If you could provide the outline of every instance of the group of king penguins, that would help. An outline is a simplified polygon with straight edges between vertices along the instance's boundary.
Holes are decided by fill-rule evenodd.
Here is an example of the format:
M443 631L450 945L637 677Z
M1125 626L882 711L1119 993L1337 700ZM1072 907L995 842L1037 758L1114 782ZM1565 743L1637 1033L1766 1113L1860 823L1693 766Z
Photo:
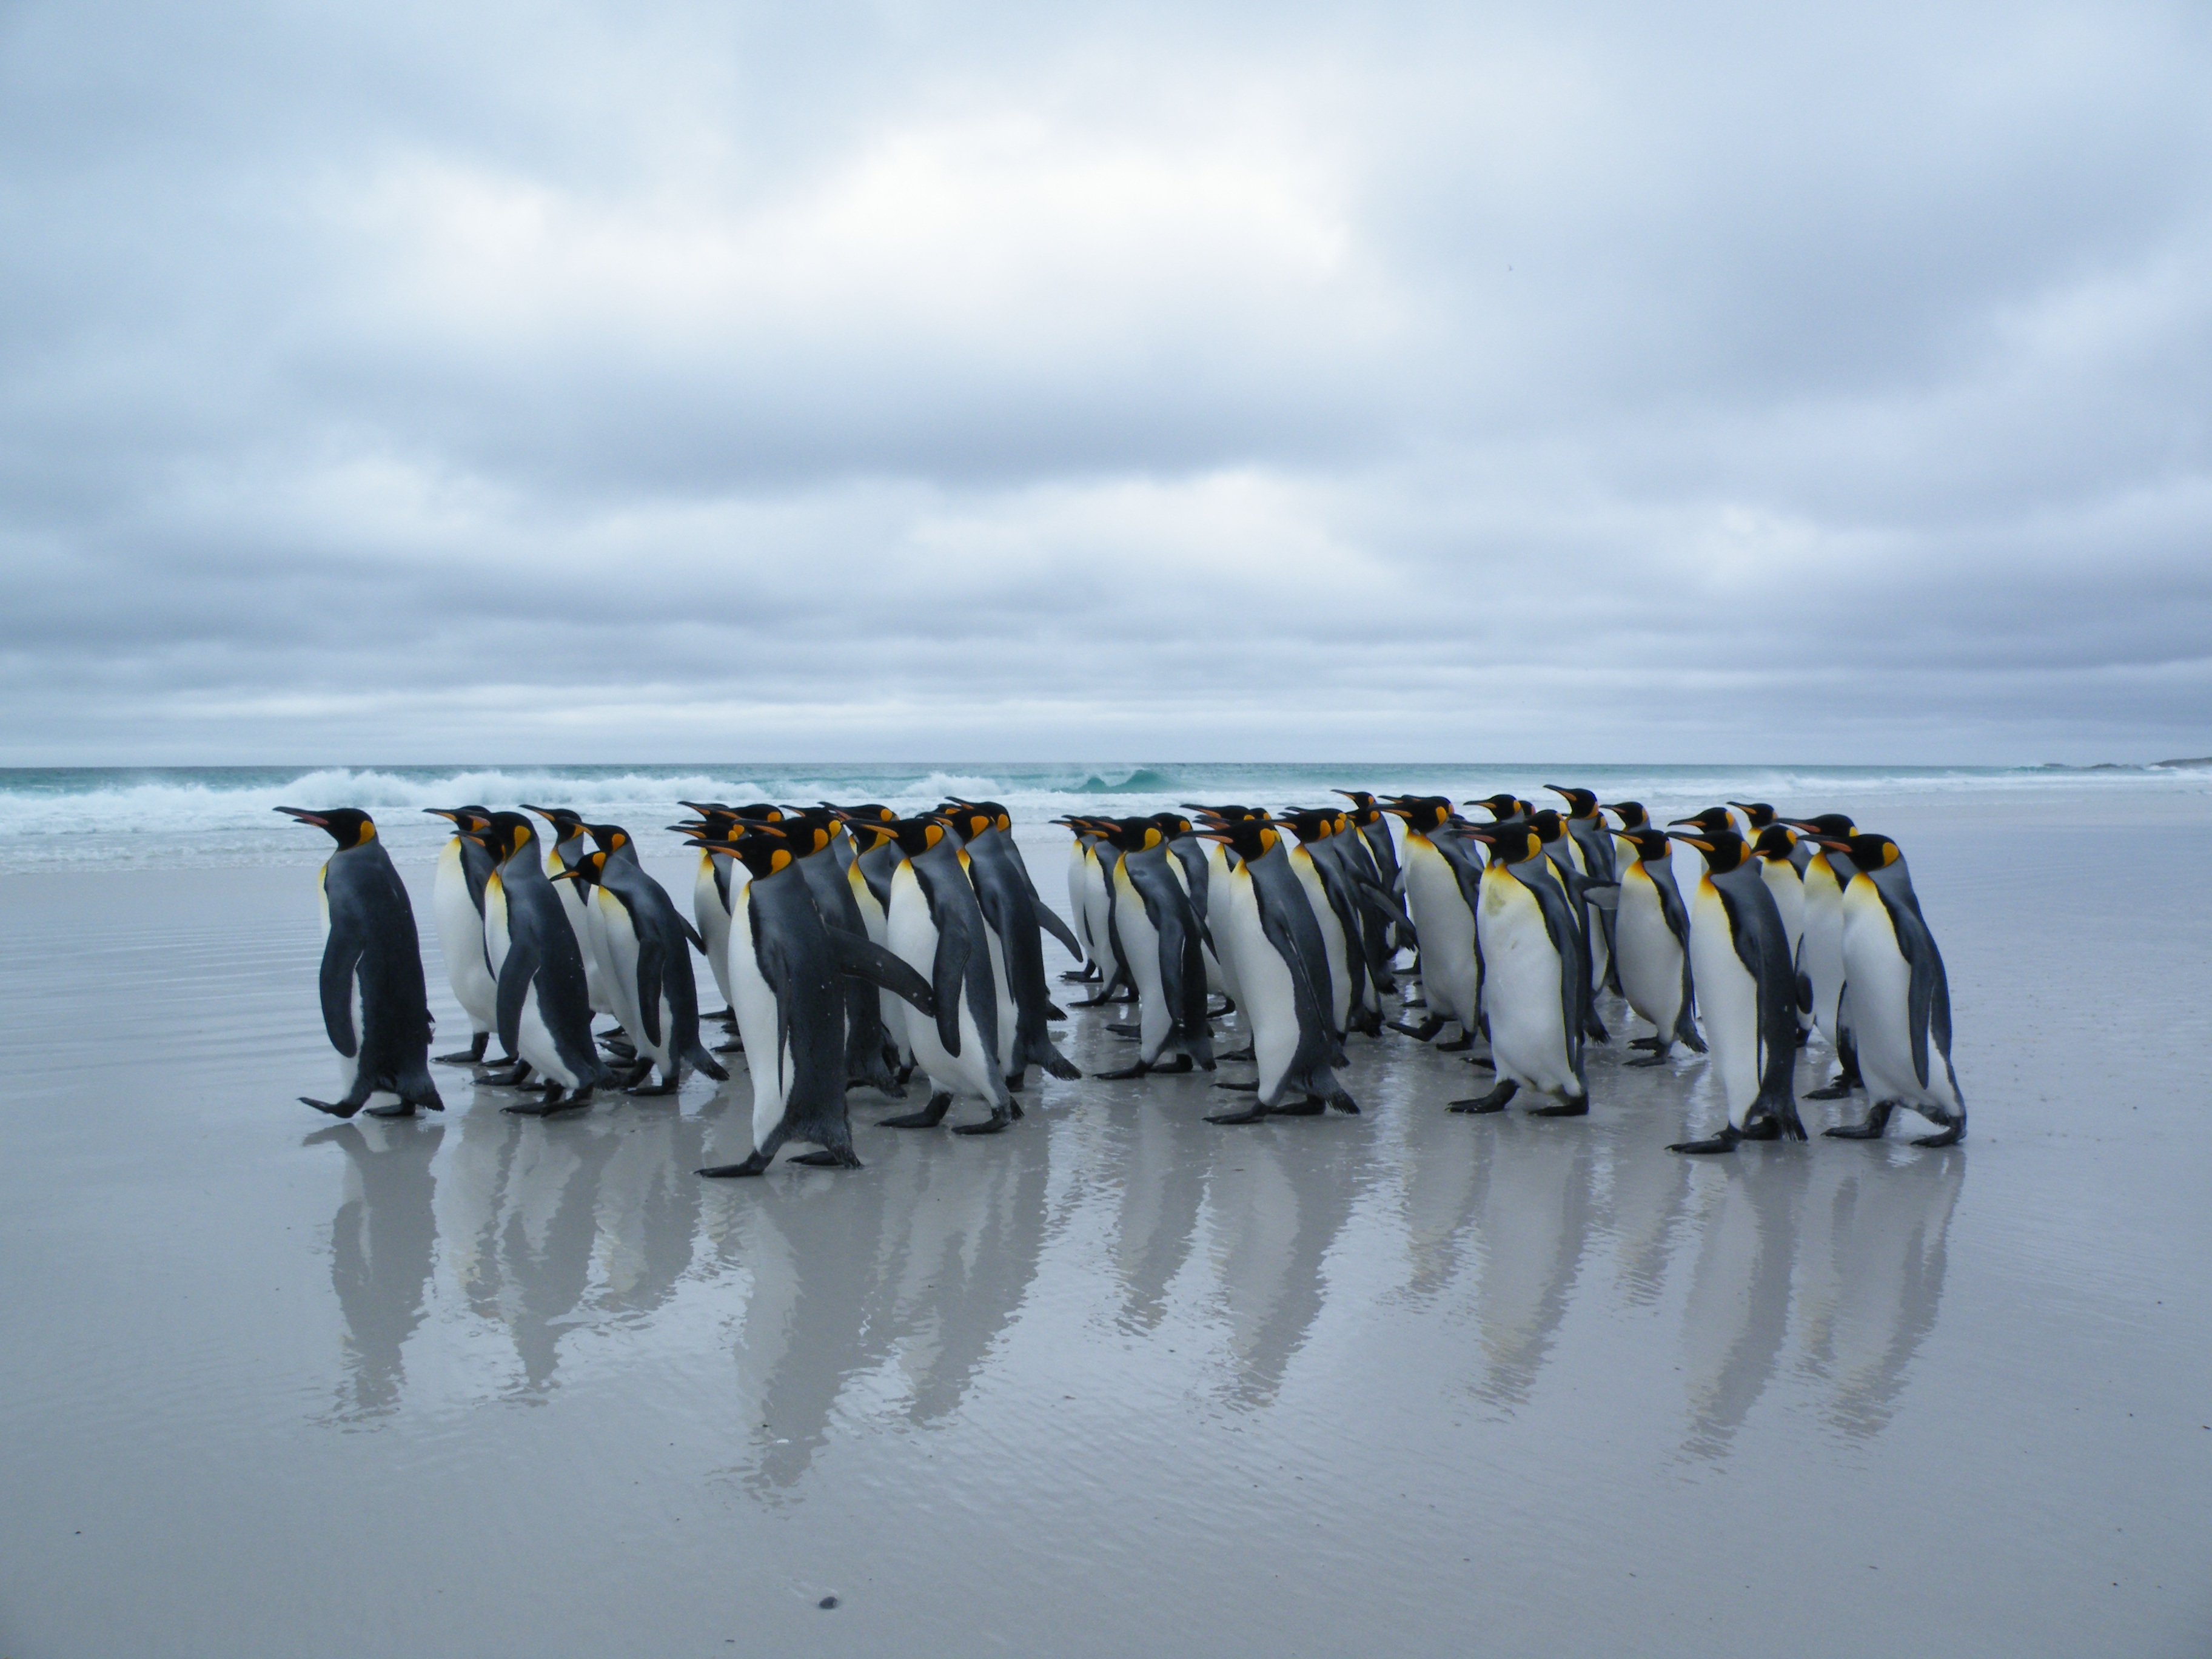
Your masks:
M690 919L641 865L629 832L558 807L426 809L455 825L438 862L432 907L453 994L472 1024L471 1046L438 1060L476 1066L477 1080L538 1093L506 1110L538 1116L589 1106L596 1088L672 1094L687 1066L726 1080L717 1054L743 1052L754 1088L752 1154L701 1176L758 1176L788 1141L813 1147L793 1163L856 1168L847 1091L865 1086L896 1098L920 1072L928 1102L882 1127L935 1128L963 1098L987 1113L955 1133L993 1134L1023 1115L1016 1098L1032 1065L1063 1079L1082 1075L1055 1045L1042 936L1049 931L1082 965L1060 978L1091 989L1081 1008L1133 1002L1134 1056L1107 1079L1251 1063L1257 1077L1215 1085L1254 1097L1206 1121L1231 1125L1359 1109L1337 1078L1349 1038L1394 1032L1470 1056L1497 1084L1451 1111L1492 1114L1529 1090L1547 1117L1588 1114L1585 1043L1611 1040L1598 1001L1608 991L1653 1028L1629 1066L1660 1066L1680 1048L1708 1056L1729 1115L1717 1133L1668 1150L1722 1154L1748 1139L1805 1139L1793 1084L1797 1051L1817 1032L1840 1065L1814 1100L1867 1093L1868 1115L1827 1135L1875 1139L1901 1106L1936 1126L1915 1145L1948 1146L1964 1137L1944 967L1897 844L1838 814L1784 820L1766 803L1728 803L1660 829L1640 805L1553 785L1565 811L1498 793L1471 820L1447 798L1340 792L1350 805L1284 811L1221 804L1135 817L1068 817L1070 927L1038 896L1002 805L957 799L907 818L885 807L680 802L696 816L672 826L699 854ZM428 1068L431 1025L412 906L368 813L277 807L337 842L319 878L328 930L320 978L322 1012L348 1085L337 1102L303 1101L337 1117L443 1109ZM731 1042L708 1048L690 956L708 961ZM1674 874L1676 847L1693 849L1700 872L1686 902ZM1214 1025L1236 1017L1245 1044L1218 1049ZM1385 1019L1386 996L1421 1020Z

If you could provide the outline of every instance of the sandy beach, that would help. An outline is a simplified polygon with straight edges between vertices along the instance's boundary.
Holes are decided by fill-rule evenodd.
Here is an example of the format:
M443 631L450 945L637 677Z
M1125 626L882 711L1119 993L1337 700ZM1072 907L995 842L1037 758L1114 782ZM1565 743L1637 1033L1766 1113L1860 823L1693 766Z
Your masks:
M1460 1060L1399 1037L1352 1041L1347 1081L1364 1114L1221 1129L1206 1079L1031 1083L1025 1121L995 1139L877 1129L885 1103L855 1091L860 1173L778 1167L760 1182L702 1182L691 1171L750 1148L747 1078L540 1122L501 1113L511 1096L440 1066L443 1117L333 1124L294 1102L333 1075L314 994L320 939L310 870L53 870L0 878L6 1266L0 1281L0 1653L8 1656L1027 1653L2202 1656L2212 1642L2212 1182L2203 1076L2212 1025L2212 795L2035 799L1886 799L1875 823L1903 843L1950 972L1971 1138L1948 1151L1814 1140L1698 1162L1662 1150L1721 1115L1701 1064L1626 1072L1622 1043L1593 1050L1588 1121L1449 1115L1479 1079ZM1074 1012L1063 1042L1086 1072L1121 1060L1098 1012ZM424 941L443 1048L465 1038L425 916ZM1062 840L1042 829L1024 837L1055 902ZM1814 1127L1861 1114L1857 1101L1807 1106ZM684 900L688 866L648 862ZM422 909L431 866L402 865Z

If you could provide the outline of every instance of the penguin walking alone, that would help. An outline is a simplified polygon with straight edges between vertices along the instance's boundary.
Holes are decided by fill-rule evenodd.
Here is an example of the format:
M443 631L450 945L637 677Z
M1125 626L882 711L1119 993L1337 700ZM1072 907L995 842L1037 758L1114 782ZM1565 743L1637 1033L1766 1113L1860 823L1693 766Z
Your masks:
M489 808L472 804L452 809L424 809L427 814L449 818L456 831L440 854L434 886L433 914L453 994L470 1018L472 1036L469 1048L434 1057L440 1064L471 1064L483 1062L489 1036L495 1024L496 981L486 957L483 913L484 888L494 866L489 853L465 832L483 828L491 820Z
M1283 835L1273 823L1246 817L1202 833L1229 854L1209 884L1209 924L1222 959L1240 988L1240 1011L1252 1032L1252 1056L1260 1069L1256 1085L1219 1085L1230 1088L1254 1087L1255 1102L1249 1110L1208 1115L1207 1121L1224 1125L1254 1123L1271 1115L1316 1115L1330 1107L1355 1115L1359 1109L1332 1069L1344 1061L1340 1042L1330 1024L1325 1000L1326 951L1306 890L1290 867Z
M1498 1085L1486 1097L1451 1103L1453 1112L1488 1113L1502 1110L1524 1085L1552 1097L1549 1104L1532 1109L1535 1116L1587 1115L1589 1098L1583 1064L1584 1016L1589 989L1578 905L1549 872L1541 835L1530 823L1510 822L1472 827L1470 836L1491 847L1491 859L1481 877L1477 926L1482 963L1481 997Z
M321 811L279 806L273 810L329 833L337 848L319 872L319 886L327 932L319 975L320 1002L327 1035L339 1055L344 1088L336 1103L301 1096L301 1102L337 1118L351 1118L379 1091L398 1095L398 1104L368 1109L374 1117L412 1117L419 1106L441 1111L444 1106L428 1070L432 1024L415 920L409 896L368 814L352 807Z
M477 836L499 860L485 891L488 957L498 975L498 1034L502 1045L546 1079L545 1093L537 1104L507 1106L510 1114L539 1115L588 1106L593 1088L613 1081L594 1046L583 947L562 894L574 890L571 883L556 890L548 873L535 828L518 812L499 812Z
M1662 830L1644 829L1622 831L1617 837L1626 863L1618 863L1620 894L1615 916L1615 959L1623 994L1633 1012L1656 1026L1654 1037L1632 1039L1630 1046L1653 1050L1647 1057L1625 1062L1630 1066L1650 1067L1663 1064L1675 1042L1699 1054L1707 1048L1695 1024L1694 981L1691 960L1689 918L1671 867L1672 843Z
M1747 844L1732 829L1700 828L1668 833L1704 854L1705 866L1691 904L1691 949L1698 1011L1729 1119L1715 1137L1671 1145L1668 1150L1686 1153L1729 1153L1744 1139L1805 1139L1793 1094L1796 1035L1795 981L1780 911Z
M861 1168L852 1139L848 1103L845 978L856 977L884 987L928 1016L936 1006L929 984L885 947L824 923L811 884L800 871L784 824L740 823L725 827L724 839L703 844L711 856L740 860L750 878L734 888L729 961L733 1000L753 1085L753 1152L738 1163L701 1168L703 1177L744 1177L762 1175L787 1141L800 1140L818 1149L790 1161L815 1167Z
M924 816L887 824L903 855L891 875L887 943L890 951L921 974L931 987L933 1004L926 1013L917 1003L902 1009L916 1063L931 1080L931 1097L921 1110L880 1121L880 1127L922 1129L940 1124L957 1097L982 1100L991 1111L987 1121L956 1126L956 1133L997 1133L1021 1113L1007 1090L1000 1060L999 997L992 964L989 929L970 877L967 854L941 821Z
M1966 1112L1951 1058L1952 1024L1946 969L1917 900L1904 857L1893 841L1885 836L1859 833L1822 842L1830 853L1847 854L1856 872L1844 892L1842 951L1859 1068L1872 1103L1868 1116L1860 1125L1830 1127L1825 1133L1838 1139L1880 1139L1896 1108L1902 1106L1935 1122L1939 1132L1914 1139L1914 1146L1937 1147L1957 1144L1966 1133Z

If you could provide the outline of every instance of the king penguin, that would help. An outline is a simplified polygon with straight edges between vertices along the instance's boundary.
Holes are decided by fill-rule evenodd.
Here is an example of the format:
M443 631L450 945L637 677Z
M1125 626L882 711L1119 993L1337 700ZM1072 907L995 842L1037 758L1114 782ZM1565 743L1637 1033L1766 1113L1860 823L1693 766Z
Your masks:
M1329 1021L1324 1000L1327 960L1323 940L1305 889L1289 866L1284 836L1273 824L1248 817L1203 833L1228 854L1209 883L1209 925L1223 961L1240 988L1240 1011L1252 1033L1252 1054L1259 1068L1255 1104L1247 1111L1212 1115L1206 1121L1218 1124L1251 1124L1271 1115L1318 1115L1330 1104L1348 1114L1359 1109L1332 1069L1343 1060L1341 1047Z
M274 810L328 832L338 847L318 874L327 934L319 976L320 1000L327 1036L340 1056L344 1090L334 1103L301 1096L301 1101L335 1117L351 1118L379 1091L398 1095L398 1104L368 1109L372 1116L413 1116L419 1106L442 1111L443 1104L427 1068L432 1025L415 921L409 895L368 815L351 807L319 811L280 806Z
M933 998L930 1012L915 1005L902 1008L915 1060L931 1081L931 1097L921 1110L881 1121L881 1127L932 1128L941 1122L957 1096L981 1100L991 1111L987 1121L956 1126L956 1133L997 1133L1020 1114L1006 1088L1000 1060L999 1006L988 927L969 872L969 858L945 825L934 817L919 817L887 824L903 855L891 874L887 942L890 949L927 981Z
M1856 830L1848 815L1830 813L1810 819L1786 821L1815 848L1802 872L1805 926L1800 945L1801 1000L1809 1004L1814 1026L1833 1048L1841 1069L1827 1085L1807 1091L1808 1100L1843 1099L1862 1083L1852 1034L1843 952L1843 896L1856 871L1845 849Z
M1880 1139L1894 1109L1902 1106L1936 1123L1939 1133L1915 1139L1917 1146L1954 1146L1966 1134L1966 1114L1951 1057L1951 1013L1945 966L1918 903L1903 855L1888 836L1863 833L1822 842L1832 852L1847 854L1856 871L1844 893L1842 951L1858 1062L1872 1104L1867 1119L1858 1126L1831 1127L1826 1133L1838 1139Z
M888 949L824 923L810 884L798 867L784 824L739 822L726 827L724 840L705 844L710 856L741 860L751 878L734 887L729 960L733 1000L753 1084L753 1153L739 1163L699 1169L702 1177L749 1176L763 1174L787 1139L808 1142L818 1149L791 1161L813 1166L858 1168L847 1106L845 975L864 978L894 992L927 1015L935 1006L929 985Z
M1796 1036L1795 984L1782 917L1751 849L1734 830L1702 828L1668 833L1704 854L1705 864L1691 906L1691 948L1698 1009L1729 1115L1729 1122L1713 1138L1671 1145L1668 1150L1684 1153L1730 1152L1744 1139L1805 1139L1793 1094Z
M1188 890L1170 867L1167 836L1150 817L1118 821L1110 838L1119 854L1114 872L1113 931L1138 994L1139 1050L1136 1061L1126 1068L1098 1073L1103 1079L1137 1079L1156 1071L1188 1072L1194 1063L1209 1072L1217 1068L1207 1018L1206 983L1200 926ZM1161 1063L1172 1052L1174 1064Z
M1617 864L1620 891L1615 919L1615 956L1624 996L1633 1011L1656 1026L1654 1037L1633 1039L1629 1046L1652 1049L1650 1056L1625 1062L1632 1067L1662 1065L1675 1042L1702 1054L1706 1047L1696 1027L1689 918L1672 870L1672 843L1661 830L1647 829L1620 832L1617 839L1626 862Z
M592 949L589 920L583 895L570 883L554 889L575 934L586 974L588 1006L595 1014L615 1015L616 1003L605 982L599 953ZM544 872L549 878L592 850L588 833L579 813L571 809L539 807L525 803L520 810L544 817L555 830L544 852Z
M1565 890L1545 868L1548 861L1540 833L1532 823L1508 822L1474 827L1469 833L1492 850L1480 884L1477 925L1482 964L1482 1006L1498 1082L1489 1095L1451 1104L1454 1112L1487 1113L1502 1110L1524 1085L1552 1097L1552 1103L1532 1109L1539 1116L1587 1115L1589 1103L1583 1067L1584 1018L1589 993L1580 918Z
M1403 854L1404 895L1410 926L1419 941L1420 980L1429 1003L1429 1012L1418 1028L1395 1022L1392 1028L1422 1041L1431 1040L1453 1020L1462 1024L1462 1038L1444 1047L1465 1050L1478 1031L1481 969L1476 953L1476 913L1483 866L1463 836L1446 834L1452 821L1451 801L1443 797L1398 797L1383 809L1407 824Z
M994 973L1001 992L1001 1068L1009 1090L1019 1090L1026 1067L1036 1064L1050 1076L1067 1081L1083 1074L1054 1045L1048 1025L1055 1011L1046 980L1042 940L1048 915L1056 939L1080 960L1081 945L1060 919L1042 904L1013 854L1010 814L1000 804L958 802L941 806L939 815L963 842L971 878L991 938Z
M453 994L470 1018L472 1035L470 1048L435 1057L440 1063L466 1064L482 1062L495 1019L496 981L486 958L483 912L484 888L494 866L489 853L465 833L488 825L491 815L488 807L472 805L450 809L424 809L427 813L448 818L455 824L455 832L440 854L434 888L433 913Z
M726 1081L728 1074L702 1042L696 988L690 953L698 937L679 915L669 895L636 861L627 832L610 824L590 826L599 847L554 878L577 881L598 921L597 937L605 941L608 986L617 1003L617 1016L632 1038L639 1065L627 1092L638 1096L673 1094L680 1085L682 1066L687 1062L714 1080ZM649 1087L644 1081L647 1072L658 1067L660 1081Z
M533 825L518 812L499 812L477 836L499 860L485 891L488 957L498 975L498 1033L502 1045L543 1074L548 1085L541 1103L506 1108L517 1115L539 1115L588 1105L592 1089L613 1080L594 1048L583 947L560 894L550 879Z

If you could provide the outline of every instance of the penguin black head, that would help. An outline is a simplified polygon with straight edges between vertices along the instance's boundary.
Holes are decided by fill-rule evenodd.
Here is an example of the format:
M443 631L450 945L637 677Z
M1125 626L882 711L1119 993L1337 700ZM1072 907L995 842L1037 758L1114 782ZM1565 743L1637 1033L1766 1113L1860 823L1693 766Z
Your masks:
M1442 828L1452 817L1452 804L1449 798L1401 796L1385 805L1383 810L1404 820L1411 830L1425 835Z
M848 807L841 807L832 803L823 801L817 804L823 810L844 821L851 822L867 821L887 823L896 821L897 815L891 808L878 803L870 803Z
M1261 859L1281 844L1282 836L1279 830L1270 823L1256 817L1244 817L1228 822L1221 829L1202 832L1203 838L1218 842L1248 863Z
M1777 823L1776 811L1771 804L1758 802L1748 803L1731 800L1726 804L1744 812L1750 828L1755 832L1762 832Z
M1553 809L1545 809L1526 815L1526 821L1537 833L1541 842L1547 845L1558 841L1564 833L1565 819Z
M601 853L611 854L629 844L631 839L626 830L614 824L584 824L583 829L590 834Z
M339 808L321 811L279 806L272 810L290 816L301 823L325 829L342 849L366 845L376 838L376 829L369 815L356 808Z
M694 840L708 855L729 858L742 865L756 880L771 876L790 867L796 860L788 838L781 824L739 820L732 823L724 838L716 841Z
M1265 809L1250 807L1237 804L1224 804L1212 805L1196 803L1181 803L1182 806L1207 818L1224 823L1235 823L1248 820L1264 822L1271 821L1272 815Z
M997 826L996 817L985 808L962 804L939 807L933 816L941 819L963 845Z
M1846 840L1856 834L1856 823L1847 814L1830 813L1806 820L1781 820L1790 827L1825 842L1831 839Z
M1650 821L1643 805L1633 800L1607 805L1603 809L1618 814L1621 820L1621 828L1624 832L1641 830L1650 826Z
M1542 855L1543 837L1533 823L1522 822L1503 822L1470 827L1468 833L1472 838L1484 842L1492 848L1492 862L1510 866Z
M1736 835L1734 819L1724 806L1714 806L1703 810L1699 814L1671 821L1677 825L1690 825L1714 834Z
M1620 837L1629 842L1642 862L1663 865L1671 858L1672 843L1665 832L1650 827L1620 831Z
M1482 807L1492 814L1493 820L1503 821L1527 816L1529 810L1528 804L1507 793L1499 793L1483 799L1474 801L1470 805Z
M897 840L893 826L896 819L886 820L862 818L848 821L845 827L854 840L856 850L860 855L868 854Z
M1595 792L1584 789L1556 786L1544 786L1548 792L1559 794L1569 802L1571 809L1568 816L1575 820L1595 818L1598 811L1598 802Z
M1820 836L1816 838L1826 849L1847 854L1855 866L1862 872L1880 869L1899 861L1904 855L1892 839L1883 835L1855 831L1844 836Z
M551 879L557 881L566 879L575 881L579 892L588 892L590 886L602 879L608 856L607 851L600 850L586 854L574 864L553 873Z
M1365 792L1345 790L1339 788L1331 792L1343 796L1352 802L1358 813L1365 816L1358 817L1357 821L1364 824L1375 822L1379 814L1377 798L1372 794Z
M455 824L457 834L481 827L490 821L491 813L488 807L476 803L451 809L423 809L426 814L447 817Z
M940 844L951 832L941 819L933 814L891 821L884 826L899 846L909 857L919 855Z
M1125 854L1141 852L1163 845L1168 838L1156 821L1149 817L1113 821L1109 838L1116 848Z
M811 857L830 848L842 827L838 820L826 811L787 811L777 820L739 820L743 822L773 823L774 826L784 833L786 848L799 858Z
M1725 873L1740 866L1750 854L1750 846L1732 829L1712 829L1702 825L1694 830L1668 830L1669 837L1696 848L1705 854L1709 868L1715 873Z
M1757 856L1770 862L1787 862L1797 840L1796 832L1782 823L1771 822L1759 833L1751 849Z
M471 833L471 837L487 848L497 860L503 864L532 844L537 837L537 831L527 818L519 812L503 811L493 814L483 829Z
M1279 815L1277 821L1287 826L1303 844L1325 839L1335 834L1343 816L1332 808L1323 809L1291 809Z
M548 820L557 831L556 841L564 842L586 834L586 827L580 814L570 809L538 807L526 803L521 805L521 811L533 813Z
M1178 812L1164 811L1154 815L1151 821L1158 826L1167 839L1172 840L1194 833L1195 827L1192 820Z
M959 809L968 812L982 814L990 819L989 826L1006 833L1012 830L1011 811L1002 804L993 801L972 801L962 799L952 804ZM941 812L949 809L940 808Z

